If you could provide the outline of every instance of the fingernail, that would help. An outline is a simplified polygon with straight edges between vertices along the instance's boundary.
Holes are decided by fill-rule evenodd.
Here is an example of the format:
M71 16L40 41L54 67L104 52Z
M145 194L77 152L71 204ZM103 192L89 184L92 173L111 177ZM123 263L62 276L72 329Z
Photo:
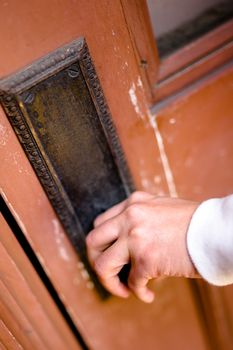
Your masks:
M122 297L127 298L130 296L130 293L127 291L125 293L124 291L124 296Z
M148 303L152 303L154 300L154 294L152 293L147 293L149 294L145 295L144 300L144 302Z

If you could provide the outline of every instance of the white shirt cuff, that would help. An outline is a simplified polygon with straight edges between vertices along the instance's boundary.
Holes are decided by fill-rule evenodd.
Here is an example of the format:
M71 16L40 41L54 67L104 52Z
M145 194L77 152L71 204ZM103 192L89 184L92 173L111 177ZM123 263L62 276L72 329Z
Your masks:
M210 283L219 286L227 285L233 283L233 195L231 195L221 199L211 199L204 202L197 208L191 220L187 234L187 245L190 256L196 268L202 277Z

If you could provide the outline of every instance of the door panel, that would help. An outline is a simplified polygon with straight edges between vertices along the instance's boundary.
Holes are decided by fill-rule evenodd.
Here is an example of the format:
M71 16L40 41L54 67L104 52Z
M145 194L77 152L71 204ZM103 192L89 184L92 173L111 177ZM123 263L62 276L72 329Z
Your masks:
M21 350L22 348L21 344L19 344L18 340L13 335L1 319L0 322L0 349L6 350L4 349L10 349Z
M179 196L196 200L203 200L215 196L222 196L233 193L233 179L232 175L233 165L233 108L232 104L233 84L233 65L230 65L213 76L199 83L181 96L176 98L170 103L158 110L158 105L154 110L154 117L158 123L158 127L164 142L165 151L167 155L176 186L176 190Z
M8 349L23 349L27 350L36 349L72 349L76 350L81 349L50 297L48 293L36 274L30 263L6 222L1 213L0 216L0 273L1 277L0 286L0 338L3 344Z

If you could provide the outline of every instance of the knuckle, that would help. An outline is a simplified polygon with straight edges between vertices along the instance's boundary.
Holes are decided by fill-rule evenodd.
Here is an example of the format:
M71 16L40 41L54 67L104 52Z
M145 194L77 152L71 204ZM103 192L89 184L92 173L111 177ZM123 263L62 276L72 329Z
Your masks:
M141 236L141 232L142 234L140 227L136 227L136 226L130 230L129 229L129 233L128 236L132 239L136 238L140 238ZM137 243L136 241L135 243Z
M94 220L93 224L94 228L98 227L99 225L103 223L106 215L106 211L102 213L97 216Z
M139 191L136 191L132 193L129 198L129 203L134 203L136 201L140 200L142 198L143 192Z
M89 248L91 248L93 244L93 237L90 233L86 238L86 246Z
M95 229L99 224L101 220L101 216L99 216L94 220L93 225Z
M127 219L128 219L133 222L137 222L137 220L140 214L141 210L140 206L137 204L131 204L126 210Z

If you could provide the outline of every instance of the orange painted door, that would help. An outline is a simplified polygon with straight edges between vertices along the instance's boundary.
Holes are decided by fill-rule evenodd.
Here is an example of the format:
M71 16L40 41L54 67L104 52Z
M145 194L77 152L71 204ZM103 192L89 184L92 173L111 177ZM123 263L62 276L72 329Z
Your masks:
M59 349L64 350L69 349L80 350L81 348L78 343L45 287L37 275L31 264L7 223L3 215L0 213L0 273L1 277L0 286L0 347L8 349L23 349L27 350L36 349Z
M170 82L160 79L161 69L167 67L159 59L150 24L145 1L73 0L55 1L36 0L19 2L10 0L0 4L1 47L0 66L0 78L8 75L61 46L81 36L85 37L127 160L137 188L152 192L157 195L169 195L201 200L212 196L223 195L233 191L233 179L231 175L233 166L233 116L232 95L233 73L228 61L222 61L206 74L193 74L194 78L187 82L187 77ZM43 270L49 279L59 299L82 338L82 346L97 350L152 349L164 350L175 349L230 349L232 338L232 316L231 287L219 290L202 283L191 282L183 279L166 279L152 282L151 287L155 290L156 298L152 305L144 305L133 297L126 301L113 297L103 301L99 296L83 264L74 250L18 141L2 109L0 113L1 151L0 178L2 196L35 254Z

